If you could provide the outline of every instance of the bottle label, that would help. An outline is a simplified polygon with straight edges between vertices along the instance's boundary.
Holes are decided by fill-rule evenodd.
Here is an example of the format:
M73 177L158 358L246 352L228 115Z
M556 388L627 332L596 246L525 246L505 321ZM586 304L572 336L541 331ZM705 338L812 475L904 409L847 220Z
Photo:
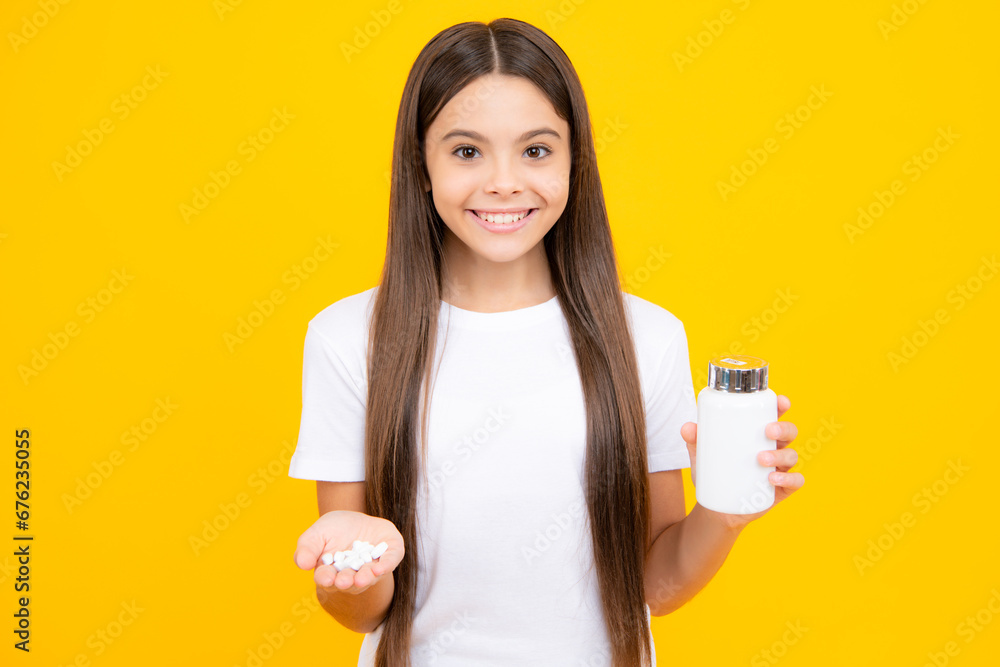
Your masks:
M768 364L766 360L757 357L746 355L734 355L732 356L722 357L710 360L710 364L714 365L720 368L727 368L735 370L744 371L766 367Z

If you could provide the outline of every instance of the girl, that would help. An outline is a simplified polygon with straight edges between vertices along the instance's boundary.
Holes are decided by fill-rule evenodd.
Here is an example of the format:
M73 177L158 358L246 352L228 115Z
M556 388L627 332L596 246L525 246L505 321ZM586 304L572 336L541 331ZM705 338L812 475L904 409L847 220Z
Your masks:
M520 665L656 665L649 620L680 607L715 575L744 525L762 515L727 515L696 506L686 517L680 469L695 466L696 412L684 325L661 307L622 291L595 156L588 110L580 82L567 56L549 36L527 23L502 17L489 23L465 22L442 31L425 46L410 69L399 110L393 152L387 253L379 286L334 302L309 321L304 345L303 406L300 434L288 475L317 481L320 518L299 537L294 562L313 571L319 599L336 621L365 635L358 665L382 667ZM322 553L349 549L354 539L389 545L383 556L355 571L321 564ZM796 461L794 424L774 421L766 432L779 446L759 462L786 472ZM777 502L803 484L802 475L774 473ZM791 405L781 396L779 415Z

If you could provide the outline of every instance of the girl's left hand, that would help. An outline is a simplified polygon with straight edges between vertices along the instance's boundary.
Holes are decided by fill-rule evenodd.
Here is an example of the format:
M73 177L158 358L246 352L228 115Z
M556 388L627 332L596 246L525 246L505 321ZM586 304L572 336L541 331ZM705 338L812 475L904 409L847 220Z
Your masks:
M765 434L770 438L776 440L776 450L763 450L757 454L757 460L761 465L777 467L777 471L769 473L768 481L775 486L775 503L769 508L760 512L749 514L729 514L703 508L726 526L733 528L741 528L762 516L796 490L804 485L804 476L797 472L792 473L788 472L798 459L797 451L787 446L797 437L797 428L792 422L770 422L766 427ZM692 484L695 478L697 423L687 422L681 427L681 435L687 444L691 465ZM783 395L778 395L778 413L779 419L790 407L790 399Z

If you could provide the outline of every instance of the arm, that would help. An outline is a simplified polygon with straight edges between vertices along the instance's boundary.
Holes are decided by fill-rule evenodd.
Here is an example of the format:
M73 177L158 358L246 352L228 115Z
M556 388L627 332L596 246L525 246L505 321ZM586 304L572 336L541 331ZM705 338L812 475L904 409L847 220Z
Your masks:
M389 572L360 592L354 586L342 590L331 582L329 586L316 585L317 598L321 605L338 623L355 632L362 633L372 632L386 617L394 592L394 572ZM365 511L364 482L335 482L317 481L317 491L320 516L334 510ZM355 574L349 567L337 575L337 579L347 580ZM369 571L365 583L372 577Z
M721 520L724 516L696 503L690 514L685 515L684 484L680 468L649 474L651 512L644 578L645 598L652 616L662 616L676 610L688 601L711 580L725 560L742 528L731 528Z
M667 528L656 538L646 555L644 588L652 617L666 615L681 607L707 585L721 567L743 528L730 528L714 517L716 513L696 503L690 514Z
M683 484L680 469L650 473L651 514L645 568L644 588L651 615L662 616L676 610L696 595L719 570L744 527L767 513L770 508L757 513L736 515L716 512L697 503L686 517ZM777 470L769 474L769 482L775 486L775 505L804 484L803 474L786 472L797 462L797 452L787 446L797 437L797 426L788 422L773 422L767 425L768 437L777 441L777 452L758 451L758 462L762 465L777 464ZM693 481L695 472L697 424L689 421L682 426L681 434L687 444ZM786 396L778 395L778 417L790 409L790 401Z

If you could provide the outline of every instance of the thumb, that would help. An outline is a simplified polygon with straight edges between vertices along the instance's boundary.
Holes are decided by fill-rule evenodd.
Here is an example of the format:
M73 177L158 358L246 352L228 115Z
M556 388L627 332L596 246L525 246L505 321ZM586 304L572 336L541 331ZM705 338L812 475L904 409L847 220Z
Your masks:
M293 558L296 565L300 568L306 570L313 570L319 563L319 559L327 543L320 533L320 532L311 527L301 534L297 541L297 546Z

